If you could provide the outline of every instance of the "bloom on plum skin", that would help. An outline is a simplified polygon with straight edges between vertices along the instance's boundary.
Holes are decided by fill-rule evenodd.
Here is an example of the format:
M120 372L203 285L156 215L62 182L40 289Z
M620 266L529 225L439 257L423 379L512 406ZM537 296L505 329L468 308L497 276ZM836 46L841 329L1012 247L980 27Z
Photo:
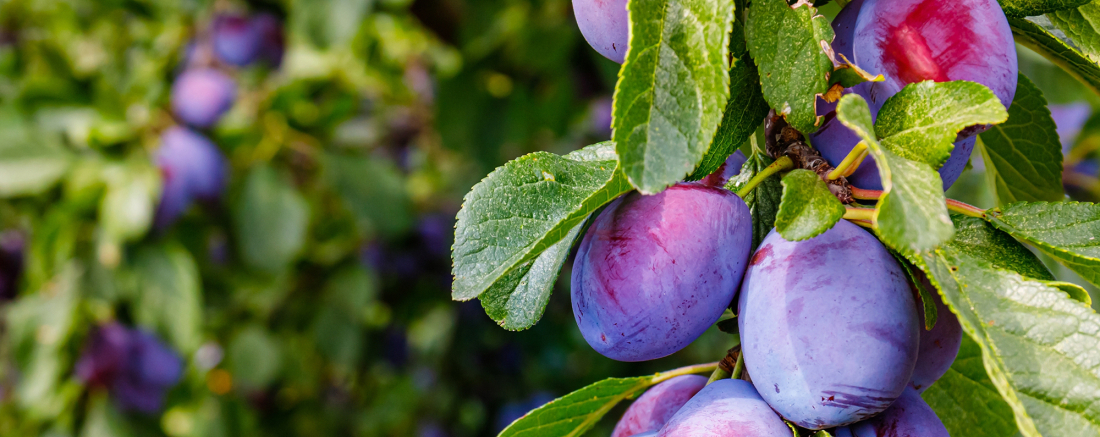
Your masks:
M588 43L599 53L605 57L620 64L624 63L629 41L629 26L627 6L627 0L572 0L575 19L582 34Z

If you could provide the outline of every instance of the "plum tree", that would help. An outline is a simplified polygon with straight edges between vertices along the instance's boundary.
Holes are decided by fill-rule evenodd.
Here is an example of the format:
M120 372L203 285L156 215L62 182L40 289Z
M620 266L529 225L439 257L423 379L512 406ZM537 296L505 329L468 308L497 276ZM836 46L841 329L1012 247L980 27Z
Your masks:
M75 368L76 376L89 385L106 387L121 409L151 413L160 410L166 391L177 383L182 375L183 365L180 356L151 334L141 330L128 328L113 322L99 326L89 337Z
M962 341L962 329L957 317L943 302L941 296L935 290L923 273L917 273L926 290L931 290L937 311L937 322L931 331L923 329L924 323L924 312L920 312L921 331L918 356L910 384L917 392L922 392L946 373L957 356Z
M187 128L177 126L168 129L162 133L160 147L157 151L154 158L162 177L162 192L155 216L155 226L163 229L187 209L194 200L212 201L218 199L224 190L228 169L228 164L217 147L204 136Z
M835 437L907 437L911 436L932 437L949 437L947 430L935 413L920 396L918 392L911 388L907 388L891 407L881 414L870 419L850 426L836 429L834 433Z
M189 125L201 128L209 127L215 124L233 105L236 96L236 85L231 78L219 70L207 68L195 68L186 71L179 75L173 85L171 95L171 103L173 111L180 120Z
M1017 80L1015 49L1008 24L997 2L974 0L969 3L991 3L999 18L988 10L970 11L972 20L991 23L992 33L970 43L954 39L954 30L940 27L942 20L959 20L952 2L923 1L919 0L903 2L912 9L903 17L898 17L900 5L881 6L878 0L861 0L848 3L832 23L835 35L832 49L870 72L883 74L887 80L875 83L865 82L845 91L857 93L870 103L873 119L884 102L907 84L927 80L943 81L970 80L989 86L1008 108L1011 103ZM810 136L811 144L833 165L839 164L859 141L859 137L835 119L834 105L819 105L817 112L825 120L821 128ZM963 171L975 145L977 131L971 128L957 139L949 159L939 169L945 190L954 184ZM882 190L882 184L873 158L869 157L848 179L855 186L867 189ZM868 14L891 15L893 22L872 23L865 18ZM942 58L956 60L955 55L966 55L968 62L939 63ZM997 76L987 77L978 73L988 65ZM911 50L904 45L913 43L921 50ZM990 50L986 59L982 50ZM960 33L971 29L958 29Z
M856 64L873 74L884 74L885 80L871 85L869 103L875 112L891 96L908 84L929 80L938 82L964 80L980 83L989 87L1007 108L1011 105L1016 88L1018 70L1015 46L1010 26L997 0L866 0L860 12L852 41Z
M901 393L909 381L916 361L919 336L919 322L915 303L904 272L883 245L868 232L842 219L832 229L812 239L796 242L786 241L774 230L762 241L747 270L738 303L738 319L746 369L763 398L785 418L807 429L823 429L857 422L885 410Z
M682 375L661 383L648 390L635 401L631 405L616 425L611 437L629 437L648 432L655 432L665 425L676 412L706 385L708 378L697 375Z
M709 384L682 407L656 435L663 437L708 437L712 436L765 437L790 435L791 430L762 398L752 384L746 381L731 379L722 379Z
M585 339L597 352L619 361L643 361L667 356L690 344L719 318L736 293L747 263L751 241L751 215L745 203L730 191L694 183L679 183L656 195L646 196L634 192L615 200L595 219L579 246L571 277L574 316Z
M620 64L624 62L629 40L629 26L627 6L627 0L572 0L573 10L580 30L585 39L597 52L611 60Z

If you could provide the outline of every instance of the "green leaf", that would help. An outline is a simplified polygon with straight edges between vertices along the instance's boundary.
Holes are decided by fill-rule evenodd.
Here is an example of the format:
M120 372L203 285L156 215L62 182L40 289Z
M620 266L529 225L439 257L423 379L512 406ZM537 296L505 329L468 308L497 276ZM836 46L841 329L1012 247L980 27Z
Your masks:
M189 252L174 243L141 246L133 255L133 268L138 280L138 288L134 297L133 316L139 324L153 328L164 334L165 338L179 350L187 354L197 349L202 339L202 305L201 282L197 267Z
M344 205L356 218L359 229L367 235L378 233L389 235L397 235L406 230L412 221L409 211L409 203L405 193L404 182L399 170L391 163L384 160L366 157L344 156L329 154L324 157L325 178L339 195Z
M344 267L332 275L324 287L324 301L314 320L313 333L314 341L322 355L347 371L357 368L363 352L365 336L364 321L368 306L375 298L379 287L377 279L371 272L359 265Z
M755 0L748 11L746 25L746 38L750 52L758 65L761 78L763 95L772 108L784 116L790 125L805 134L813 133L817 128L818 121L815 110L817 95L825 93L829 85L828 76L833 70L833 62L823 48L830 44L834 35L827 18L817 14L817 10L808 4L802 3L792 9L785 0Z
M809 239L821 234L830 229L842 218L846 210L844 206L830 190L827 183L814 172L809 170L797 169L784 176L781 181L783 188L781 201L775 222L775 228L783 238L789 241L799 241Z
M584 226L583 222L575 227L562 239L547 249L535 258L518 266L503 277L480 296L481 303L487 314L502 327L508 330L522 330L533 326L542 316L557 278L575 240Z
M726 106L724 116L707 154L688 180L699 180L717 170L726 160L759 126L768 112L768 105L761 94L759 78L756 67L747 52L741 58L736 60L730 71L730 82L731 96Z
M780 178L777 174L767 178L743 198L749 208L752 215L753 233L753 251L760 243L771 231L775 226L776 219L781 203L783 191ZM740 174L730 179L725 187L736 193L746 183L752 179L755 175L769 166L774 161L759 151L750 155L741 170Z
M466 195L463 207L458 214L453 252L453 282L452 297L456 300L468 300L479 296L519 266L538 257L541 253L563 239L593 211L632 188L617 169L615 160L606 160L611 143L603 143L581 153L559 156L544 152L537 152L518 158L493 171Z
M1100 3L1093 0L1075 8L1066 9L1046 14L1052 25L1063 32L1084 55L1094 63L1100 62L1100 25Z
M1086 306L1069 298L1063 291L1017 273L991 266L987 260L998 256L988 247L958 247L949 242L933 253L922 254L923 266L959 319L964 331L979 344L984 366L997 390L1012 409L1018 427L1024 436L1100 436L1100 405L1096 401L1100 388L1100 316Z
M115 243L135 239L145 234L152 222L156 202L161 190L159 172L149 161L133 159L123 163L114 164L105 168L103 176L106 183L106 191L100 202L99 209L100 225L107 240Z
M1060 289L1064 292L1066 292L1069 297L1091 307L1092 303L1091 297L1086 289L1079 285L1070 282L1056 281L1043 282L1049 286Z
M515 421L500 433L498 437L533 437L540 436L573 437L581 436L622 400L633 398L651 386L680 375L709 372L715 368L713 364L686 367L648 376L625 378L610 378L594 383L548 403L528 413Z
M1093 284L1100 284L1100 206L1092 203L1064 202L1055 203L1041 202L1032 203L1022 202L1009 205L987 212L987 219L994 225L1015 237L1031 244L1043 252L1053 257Z
M964 81L940 82L925 81L908 85L885 101L873 126L883 148L909 160L926 163L937 169L949 158L958 132L969 126L1004 122L1009 117L998 97L985 86L977 83Z
M1031 49L1040 54L1091 89L1095 93L1100 94L1100 65L1092 61L1071 45L1054 34L1049 28L1021 18L1008 18L1016 42Z
M271 168L267 166L260 166L251 170L245 181L243 191L235 203L234 216L240 254L244 262L250 267L271 273L277 273L294 260L304 245L309 219L309 210L306 201L298 191Z
M927 164L909 160L897 155L881 146L874 135L870 112L865 100L857 94L848 94L841 98L837 107L837 120L858 134L868 146L871 154L875 157L883 185L883 194L877 203L873 221L875 231L883 242L904 255L930 250L952 237L954 229L947 211L941 181L938 174Z
M261 389L273 381L279 374L282 368L283 353L279 342L275 339L262 327L255 325L249 325L241 330L233 339L228 347L227 354L229 370L234 377L234 383L248 390L254 390Z
M966 251L973 256L978 257L993 268L1012 271L1026 277L1044 281L1054 281L1055 277L1036 255L1021 244L1007 233L982 220L956 214L952 216L957 232L951 243L953 247Z
M1021 436L1017 428L1011 407L1001 396L996 387L987 374L983 363L981 347L968 336L963 336L958 355L948 371L922 393L922 397L934 411L951 435L974 437L1016 437Z
M34 143L28 138L23 141L7 144L0 144L0 197L10 197L39 194L52 187L68 170L73 161L70 155L62 149L44 144Z
M681 180L695 169L710 146L722 117L729 95L728 45L733 13L733 2L718 0L636 0L628 2L631 42L615 91L613 114L613 137L623 173L632 185L644 194L653 194Z
M1037 16L1084 5L1092 0L999 0L1005 15L1011 18L1019 18L1031 16Z
M1065 195L1062 180L1063 159L1059 137L1045 99L1040 90L1021 73L1018 80L1018 85L1007 122L994 126L980 135L982 152L986 167L986 175L995 191L999 204L1005 205L1019 201L1060 201Z
M928 281L926 276L906 258L900 254L894 251L890 251L892 255L905 272L911 286L916 289L921 300L921 307L924 317L924 329L931 330L938 321L939 316L935 298L932 295L936 292Z

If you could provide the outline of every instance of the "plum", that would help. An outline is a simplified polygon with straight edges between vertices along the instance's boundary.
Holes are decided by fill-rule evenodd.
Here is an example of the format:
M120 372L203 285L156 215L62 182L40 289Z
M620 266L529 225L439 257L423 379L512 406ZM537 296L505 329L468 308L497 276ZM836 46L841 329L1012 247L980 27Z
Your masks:
M575 18L582 34L591 47L607 58L620 64L624 62L629 40L629 26L627 6L627 0L572 0Z
M937 311L937 322L931 331L923 329L925 323L923 310L919 314L921 328L917 360L911 380L909 385L921 393L946 373L956 358L962 341L962 329L957 317L943 302L941 296L922 273L918 273L923 287L931 292Z
M179 354L169 348L152 334L138 329L131 329L114 322L97 327L86 342L81 356L75 366L75 374L88 385L106 387L122 410L134 410L149 413L155 412L161 408L165 392L178 382L182 375L183 364Z
M172 222L188 208L194 200L214 201L224 192L228 168L228 164L217 147L202 135L189 129L176 126L168 129L161 135L161 145L155 155L155 161L162 174L162 190L161 199L156 212L155 221L156 226L162 229Z
M901 393L910 380L918 353L919 331L917 308L905 274L893 257L879 241L856 225L842 219L830 230L812 239L796 242L786 241L774 230L765 238L751 260L745 276L738 302L738 319L746 369L762 397L784 418L804 428L819 430L857 422L885 410Z
M285 49L285 39L282 21L274 15L269 13L260 13L253 18L251 24L259 39L258 60L266 62L272 66L277 67L281 64Z
M869 103L876 112L885 100L908 84L929 80L938 82L964 80L980 83L990 88L1006 107L1011 105L1016 89L1018 69L1015 45L1010 26L997 0L866 0L859 14L852 42L855 63L872 74L884 74L885 80L871 85Z
M709 384L684 405L656 435L660 437L706 437L710 436L769 437L791 435L791 430L761 397L751 383L745 381L732 379L722 379Z
M737 150L731 154L723 164L716 170L699 181L701 184L717 187L723 187L732 177L740 174L742 168L747 161L747 158L741 150Z
M258 54L260 46L260 36L255 30L249 17L237 15L221 15L215 18L212 28L212 44L215 53L222 62L237 66L244 66L252 62Z
M867 66L872 60L864 51L869 50L865 34L857 34L857 25L865 14L864 9L885 8L873 0L851 1L832 22L835 36L832 46L835 53L842 54L862 68L874 73L890 74ZM860 140L858 136L835 119L835 105L823 105L819 103L817 114L825 118L822 127L809 136L810 142L828 162L836 166L844 159ZM971 133L957 138L949 158L939 169L944 189L950 188L962 173L971 155L976 140ZM882 83L865 82L845 91L857 93L870 103L872 118L877 118L878 110L886 100L909 82L896 82L891 89ZM846 179L853 185L865 189L882 190L882 183L873 157L868 157L854 173ZM1011 89L1007 95L1006 107L1010 104L1015 91L1016 65L1014 46L1009 33L1008 47L1011 51ZM991 86L990 84L974 78L969 73L965 73L966 78L952 76L946 79L928 77L919 80L971 80ZM955 70L966 70L966 65L949 67ZM886 49L875 47L875 54ZM929 35L930 40L941 35ZM953 49L940 48L951 53ZM930 41L929 44L936 44L940 41ZM924 32L933 32L932 28Z
M171 103L173 111L180 120L187 124L195 127L204 128L214 125L233 105L236 96L236 86L232 78L219 70L207 68L188 69L178 76L172 88L171 97Z
M18 286L24 270L24 253L26 242L23 234L14 230L0 231L0 302L15 298L18 293Z
M635 401L631 405L616 425L611 437L629 437L652 431L657 431L666 424L676 412L707 384L708 378L697 375L682 375L663 382L648 390Z
M913 388L907 388L894 404L883 413L866 421L855 424L848 427L839 428L833 433L837 437L909 437L913 436L930 437L950 437L948 431L935 413Z
M635 192L613 201L593 222L579 246L571 276L571 296L575 319L584 338L600 354L619 361L644 361L666 356L684 348L717 321L736 293L747 262L751 243L751 215L745 203L730 191L695 183L679 183L656 195L644 196Z

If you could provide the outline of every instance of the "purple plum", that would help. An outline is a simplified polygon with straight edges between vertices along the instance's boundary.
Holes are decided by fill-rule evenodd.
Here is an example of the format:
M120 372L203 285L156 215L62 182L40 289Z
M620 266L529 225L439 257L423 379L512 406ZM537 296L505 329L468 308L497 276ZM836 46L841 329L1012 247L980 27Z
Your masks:
M149 413L157 412L162 406L165 393L178 382L182 375L182 361L179 355L162 343L150 333L125 327L117 323L108 323L95 329L85 344L84 350L75 367L75 374L88 385L106 387L114 400L122 410L133 410Z
M627 6L627 0L572 0L575 17L582 34L592 48L605 57L620 64L624 62L629 42L629 26Z
M1079 133L1091 115L1092 111L1089 104L1081 102L1069 104L1049 104L1048 108L1055 123L1064 155L1069 153Z
M18 285L24 269L24 253L25 237L18 231L10 230L0 232L0 300L4 301L12 299L18 294Z
M722 379L709 384L684 405L656 435L662 437L723 437L727 436L748 437L770 437L791 435L791 430L763 399L749 382L732 379Z
M932 330L924 330L925 322L923 310L919 312L920 324L920 340L917 361L909 385L921 393L946 373L956 358L962 341L962 329L957 317L943 301L940 295L923 274L919 273L923 287L931 292L937 311L937 322Z
M876 98L868 100L876 113L885 100L909 84L929 80L939 82L965 80L980 83L990 88L1007 109L1011 104L1016 90L1018 69L1015 45L1010 26L997 0L865 0L859 15L852 41L855 64L873 74L884 74L885 80L871 85L870 94Z
M706 386L708 378L703 376L695 375L682 375L663 382L649 389L635 401L631 405L616 425L610 437L632 437L643 433L657 431L666 424L673 415L698 392Z
M245 16L237 15L221 15L215 18L212 28L212 45L216 54L220 60L228 64L238 66L246 66L255 60L259 52L260 46L260 36L254 27L252 20Z
M950 437L948 431L935 413L920 396L918 392L908 387L894 404L883 413L868 420L847 427L839 428L833 433L837 437Z
M667 356L687 346L717 321L736 293L748 259L751 241L751 215L745 203L730 191L694 183L679 183L656 195L646 196L634 192L615 200L595 219L579 246L572 272L571 292L574 315L583 337L600 354L619 361L643 361Z
M858 136L835 119L835 105L823 105L819 103L817 114L824 117L823 126L809 136L810 142L828 162L836 166L844 159L860 140ZM858 21L864 14L863 9L873 8L876 2L871 0L850 1L832 23L835 35L832 47L837 54L842 54L862 68L875 73L867 64L871 62L866 56L854 56L857 50L867 50L863 35L856 35ZM970 134L957 137L950 157L939 170L944 189L950 188L961 174L970 158L976 139ZM845 91L859 94L870 104L873 120L884 102L904 86L888 87L882 83L865 82ZM868 157L848 179L854 186L865 189L882 190L882 184L874 158ZM1009 105L1015 90L1015 53L1009 36L1009 43L1012 50L1012 68L1011 91L1007 96ZM931 80L960 80L954 77L943 79L937 76L925 78ZM972 80L989 85L981 80L967 78ZM960 70L965 66L952 66ZM876 72L886 74L884 70Z
M187 124L195 127L204 128L214 125L232 106L236 97L236 86L232 78L219 70L206 68L188 69L178 76L172 88L171 101L173 111L180 120Z
M723 187L732 177L740 174L742 168L747 161L747 157L739 149L732 153L723 164L714 172L700 180L699 182L705 185L716 187Z
M189 207L193 200L213 201L219 198L224 190L228 171L228 164L218 148L202 135L189 129L176 126L168 129L161 135L161 145L155 155L155 161L162 174L162 196L156 212L155 223L158 228L163 229L171 223Z
M919 341L919 321L916 304L905 274L893 257L879 241L857 225L841 219L831 230L811 239L797 242L786 241L774 230L762 241L747 270L738 303L738 319L746 369L762 397L784 418L804 428L818 430L854 423L883 411L899 396L910 380L917 357Z
M251 23L254 30L259 36L259 42L258 59L267 63L274 67L280 66L282 61L285 50L285 39L282 21L274 15L269 13L260 13L253 18Z

